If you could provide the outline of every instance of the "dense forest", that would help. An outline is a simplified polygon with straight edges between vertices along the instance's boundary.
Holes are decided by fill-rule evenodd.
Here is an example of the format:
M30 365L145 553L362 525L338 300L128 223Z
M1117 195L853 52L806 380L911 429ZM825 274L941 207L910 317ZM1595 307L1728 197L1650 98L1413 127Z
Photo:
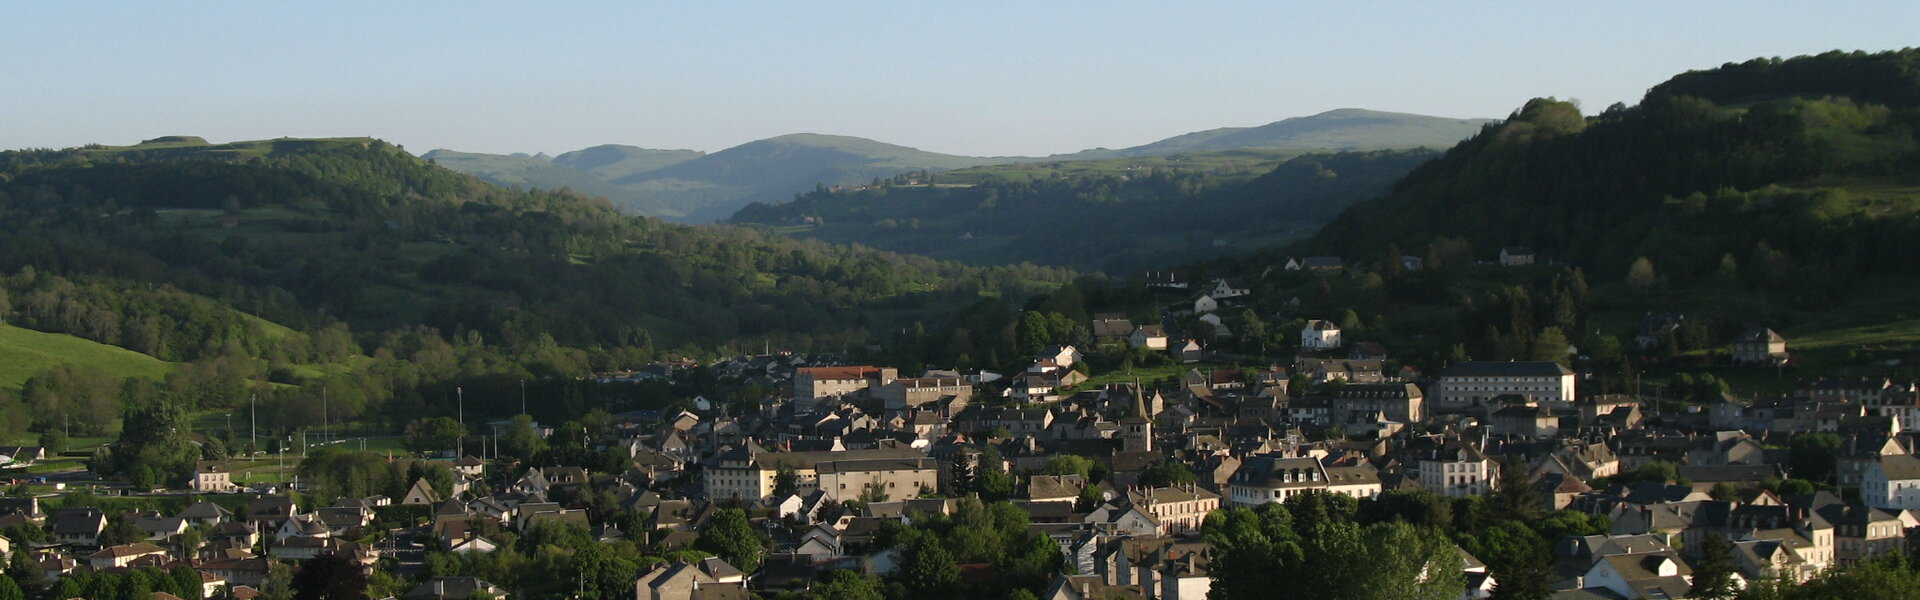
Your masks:
M736 213L732 222L782 226L797 236L839 242L857 242L885 249L981 264L1049 264L1116 275L1232 253L1304 237L1354 203L1377 195L1408 171L1437 154L1427 150L1380 151L1301 155L1269 169L1253 170L1245 165L1204 168L1145 166L1109 172L1079 173L1056 171L1040 177L968 177L968 172L903 175L848 189L819 189L780 205L752 204Z
M469 331L518 347L545 335L566 346L718 346L732 341L769 338L806 348L808 336L824 336L833 348L860 341L845 332L888 325L875 316L890 311L906 314L949 300L969 300L983 293L1021 296L1067 278L1065 271L1031 268L978 269L923 258L791 240L740 229L687 227L619 215L603 201L567 193L507 190L436 168L381 142L369 141L263 143L248 154L165 154L140 148L0 153L0 214L15 230L0 245L0 271L61 276L89 289L113 287L113 280L163 285L215 299L276 323L305 331L343 320L357 331L374 332L419 324L462 335ZM117 344L142 317L117 310L102 291L93 305L61 311L115 313L134 322L115 327L36 309L39 324Z

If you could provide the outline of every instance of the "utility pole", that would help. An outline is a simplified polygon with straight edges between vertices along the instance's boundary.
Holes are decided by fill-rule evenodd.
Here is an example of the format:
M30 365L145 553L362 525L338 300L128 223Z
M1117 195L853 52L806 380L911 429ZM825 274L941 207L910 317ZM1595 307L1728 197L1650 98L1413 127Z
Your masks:
M464 457L464 433L465 428L464 413L464 402L463 387L456 387L458 419L462 430L462 434L458 439L456 453Z
M325 385L322 386L323 398L323 421L321 431L321 443L324 444L328 437L329 412L328 391Z
M250 396L250 445L256 452L258 448L257 443L257 409L255 405L257 398L257 393Z
M526 401L526 382L523 378L520 382L521 410L521 414L527 414Z

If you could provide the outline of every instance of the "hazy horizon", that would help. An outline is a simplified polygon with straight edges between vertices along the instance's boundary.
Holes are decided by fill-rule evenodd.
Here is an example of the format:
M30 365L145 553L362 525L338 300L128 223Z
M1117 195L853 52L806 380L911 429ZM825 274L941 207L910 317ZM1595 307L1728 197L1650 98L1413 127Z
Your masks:
M0 18L17 25L0 43L0 66L22 76L0 99L0 144L6 148L125 144L166 135L196 135L215 141L293 137L373 136L403 145L413 152L557 153L604 144L712 151L778 135L805 133L857 136L934 152L981 156L1036 156L1132 146L1198 130L1254 126L1346 107L1460 118L1501 118L1532 97L1574 98L1591 113L1615 102L1635 103L1648 87L1680 72L1760 57L1905 47L1920 28L1920 7L1884 0L1805 5L1781 2L1718 4L1619 3L1584 7L1582 12L1530 3L1365 4L1297 9L1266 3L1125 3L901 5L871 3L680 5L589 4L554 6L333 4L25 4L0 7Z

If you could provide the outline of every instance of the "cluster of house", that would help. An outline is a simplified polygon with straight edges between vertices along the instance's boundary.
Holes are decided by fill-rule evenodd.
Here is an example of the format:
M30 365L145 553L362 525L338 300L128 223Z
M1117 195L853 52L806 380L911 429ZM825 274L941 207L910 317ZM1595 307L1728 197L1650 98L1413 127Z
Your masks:
M211 501L194 502L172 515L146 511L110 516L99 507L69 507L43 512L39 497L10 498L0 502L0 527L43 527L52 538L44 543L23 544L0 538L0 554L22 553L48 581L84 573L123 573L146 566L168 570L184 566L199 572L202 597L244 600L258 597L274 562L298 563L327 553L344 557L371 573L379 557L392 550L356 543L375 522L375 509L390 502L385 498L347 498L302 512L288 496L266 495L251 498L237 511ZM459 600L477 589L505 599L505 591L474 578L437 577L398 597L408 600ZM121 518L139 533L132 542L109 530L109 522Z
M1048 347L1016 376L932 370L904 378L898 369L786 354L735 358L714 367L782 386L748 413L636 411L614 415L616 435L599 443L624 446L633 462L624 473L596 476L576 467L532 468L497 489L481 484L482 460L461 458L451 498L418 481L399 500L348 498L302 513L283 496L257 496L236 514L204 501L175 515L131 514L147 541L101 547L107 517L96 509L64 509L43 516L31 498L0 506L0 528L19 522L49 523L57 543L25 549L50 577L83 570L190 564L216 589L244 599L256 593L270 563L337 553L368 566L390 549L351 543L384 503L432 506L431 519L415 528L452 552L493 552L499 545L488 534L553 521L578 524L603 541L633 536L663 550L688 548L722 507L746 506L773 551L750 573L718 559L656 565L634 581L635 600L744 597L805 588L827 569L891 573L897 556L868 550L884 524L956 511L954 495L998 455L999 469L1017 475L1013 501L1076 567L1049 585L1045 598L1205 598L1213 550L1197 534L1207 514L1222 508L1280 502L1310 491L1369 499L1385 492L1420 490L1451 498L1494 492L1504 469L1523 468L1544 509L1584 511L1611 517L1606 535L1562 539L1554 547L1558 589L1572 597L1683 598L1702 535L1733 540L1742 578L1799 577L1881 553L1905 551L1907 533L1920 523L1920 461L1909 450L1920 421L1920 391L1885 379L1814 381L1791 397L1757 400L1730 398L1651 421L1639 401L1621 395L1580 395L1575 372L1552 362L1462 362L1429 378L1414 369L1390 369L1381 345L1341 339L1338 325L1316 319L1301 330L1303 354L1289 365L1255 369L1191 368L1174 387L1136 382L1069 391L1086 378L1079 349ZM1863 502L1847 503L1830 492L1784 497L1757 484L1785 474L1787 436L1809 431L1839 434L1835 484L1860 490ZM478 591L502 599L510 592L473 578L437 578L406 593L408 600L461 600ZM591 516L579 489L611 493L620 508L646 513L646 532L626 532ZM1092 327L1103 343L1151 343L1160 328L1100 314ZM1619 485L1604 481L1657 460L1675 464L1681 480ZM1469 598L1487 597L1496 584L1482 563L1461 551ZM1090 458L1101 478L1040 474L1062 453ZM192 484L199 491L233 491L230 475L220 463L202 463ZM1193 483L1166 484L1153 474L1170 463L1193 473ZM187 526L207 531L203 548L181 548ZM1292 389L1299 377L1338 385ZM967 565L967 573L991 577L992 565Z
M1464 362L1427 379L1415 370L1386 370L1383 347L1338 342L1338 327L1321 321L1302 329L1323 351L1286 367L1241 370L1193 368L1174 389L1131 383L1064 393L1061 379L1083 357L1071 347L1049 348L1006 384L1014 403L972 403L979 377L934 371L912 378L875 366L796 367L787 393L764 400L756 413L703 420L689 413L637 443L654 453L671 452L675 470L699 463L698 492L660 501L658 513L690 533L720 505L738 502L762 510L777 549L758 573L734 574L722 565L664 565L645 581L680 581L639 591L642 598L686 598L713 585L766 592L803 587L822 569L849 568L884 574L893 568L890 554L864 552L882 523L954 511L956 478L979 471L988 445L1018 479L1014 502L1078 567L1049 586L1047 598L1204 598L1211 550L1196 534L1207 513L1221 508L1279 502L1309 491L1368 498L1396 489L1465 498L1495 491L1504 469L1523 468L1544 509L1585 511L1611 519L1605 535L1560 540L1554 547L1558 590L1573 597L1683 598L1702 535L1731 539L1742 578L1805 578L1819 570L1906 548L1906 534L1920 523L1920 459L1909 454L1911 433L1920 423L1920 397L1911 386L1880 380L1810 382L1790 398L1721 401L1650 421L1641 401L1621 395L1581 395L1576 373L1552 362ZM1831 492L1784 497L1759 483L1787 476L1786 437L1806 431L1833 432L1846 440L1836 457L1836 484L1861 490L1863 502L1847 503ZM1039 474L1060 453L1092 458L1104 479ZM1610 484L1607 479L1657 460L1677 465L1679 480ZM1461 552L1470 597L1486 597L1496 584L1482 564ZM1192 484L1146 486L1147 473L1169 460L1195 474ZM1289 390L1295 374L1346 384ZM1123 328L1104 315L1094 328L1115 337ZM1353 353L1333 359L1324 351L1343 346Z

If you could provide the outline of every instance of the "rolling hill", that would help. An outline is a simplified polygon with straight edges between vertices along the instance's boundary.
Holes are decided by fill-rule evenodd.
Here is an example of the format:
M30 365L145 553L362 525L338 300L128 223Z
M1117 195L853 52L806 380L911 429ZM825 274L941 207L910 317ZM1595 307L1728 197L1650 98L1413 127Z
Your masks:
M1305 237L1353 203L1373 197L1416 166L1438 154L1429 150L1380 151L1301 155L1271 166L1272 155L1250 151L1177 156L1164 161L1139 158L986 167L939 173L933 183L902 176L871 185L808 192L785 204L755 203L739 211L731 222L764 225L797 237L868 246L978 264L1043 264L1120 275L1215 256L1229 255Z
M552 157L551 163L586 173L600 179L610 181L675 165L702 157L707 153L691 150L667 150L649 149L633 146L609 144L568 152Z
M1159 156L1192 152L1262 148L1294 148L1328 150L1357 150L1416 147L1447 148L1498 121L1491 119L1458 119L1360 109L1337 109L1313 115L1288 119L1255 127L1228 127L1190 133L1115 151L1118 156Z
M998 164L1039 177L1082 170L1138 167L1128 159L1252 153L1232 160L1270 165L1292 156L1312 152L1451 146L1491 121L1483 119L1455 119L1352 109L1343 109L1254 127L1218 129L1187 134L1122 150L1097 149L1045 157L977 157L942 154L856 137L813 134L792 134L751 142L709 154L683 150L651 150L632 146L606 145L561 154L548 160L520 155L485 155L437 149L426 156L449 168L502 184L554 190L561 186L607 198L626 211L684 222L710 222L725 219L749 203L778 204L818 187L860 184L905 173L936 172Z
M726 218L749 202L779 202L790 200L795 193L817 187L865 183L876 179L914 171L939 171L1020 159L975 158L935 153L854 137L812 134L792 134L748 143L675 165L614 180L618 184L637 192L648 202L637 209L644 214L669 215L689 222L709 222Z
M1072 276L1062 269L987 269L863 249L791 240L738 228L685 226L621 214L605 201L572 193L504 189L436 166L377 139L274 140L215 144L183 137L130 146L0 152L0 220L9 226L0 240L0 274L32 267L70 291L41 298L26 295L49 285L30 278L12 282L16 311L51 327L122 346L153 345L159 357L204 358L230 341L272 337L237 314L255 315L316 338L337 322L368 333L425 327L518 346L531 343L577 347L707 347L739 338L863 337L867 326L926 316L988 293L1022 297ZM241 310L227 312L193 299L206 298ZM85 310L63 307L66 298L78 298Z
M116 377L162 378L173 368L173 364L133 351L80 338L72 335L41 332L0 324L0 390L18 391L28 378L54 366L64 365L99 368Z

